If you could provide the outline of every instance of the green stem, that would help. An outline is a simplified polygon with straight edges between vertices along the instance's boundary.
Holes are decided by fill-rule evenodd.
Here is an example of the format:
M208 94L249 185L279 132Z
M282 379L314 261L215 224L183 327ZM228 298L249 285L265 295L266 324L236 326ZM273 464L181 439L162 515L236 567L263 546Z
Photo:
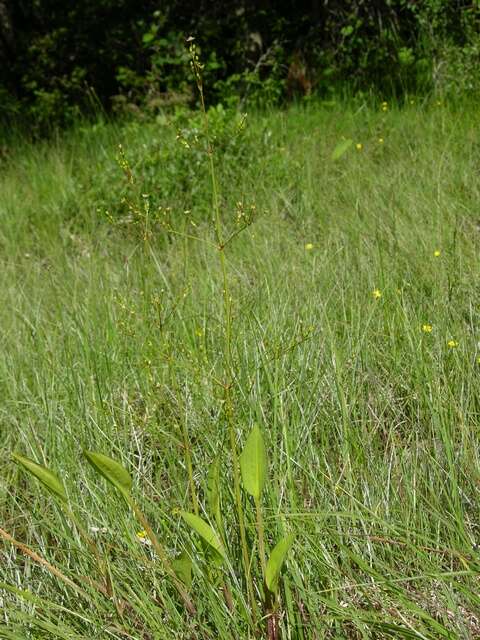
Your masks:
M242 502L240 479L240 469L235 430L233 404L231 393L233 378L233 371L231 347L232 333L232 323L231 300L229 288L228 274L219 203L218 188L212 148L209 132L208 116L206 110L201 78L197 76L197 84L199 91L202 112L204 117L212 190L212 202L214 213L215 232L218 252L222 274L224 319L224 373L225 379L223 384L224 392L224 403L225 415L229 433L230 448L232 461L235 500L239 524L243 564L248 596L252 607L252 613L256 610L252 577L250 571L250 562L245 525L245 520Z
M255 498L256 518L256 523L258 542L259 554L263 580L265 581L266 571L266 563L265 540L264 529L263 516L262 511L261 502L259 498Z
M268 588L266 584L266 562L265 539L263 516L260 498L254 498L256 513L256 524L260 562L262 571L264 594L264 613L267 623L267 638L275 640L278 638L278 622L276 608L276 601L275 596Z

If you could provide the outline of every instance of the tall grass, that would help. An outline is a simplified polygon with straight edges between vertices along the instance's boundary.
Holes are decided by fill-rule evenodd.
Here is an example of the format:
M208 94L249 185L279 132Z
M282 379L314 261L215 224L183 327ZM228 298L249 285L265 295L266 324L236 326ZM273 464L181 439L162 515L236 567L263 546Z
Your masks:
M255 205L258 219L228 246L233 384L228 388L235 411L234 434L241 447L254 422L262 427L270 465L263 505L266 545L294 530L296 538L282 581L280 628L284 638L480 638L478 583L479 317L478 115L474 105L464 104L461 110L434 103L382 110L381 105L316 105L254 115L240 139L230 134L227 116L211 113L222 224L234 229L238 213ZM221 502L226 522L235 522L231 496L235 491L223 421L225 367L222 274L212 217L208 169L200 143L201 118L178 116L172 121L79 129L51 145L15 148L0 174L1 309L1 424L3 469L0 491L2 528L83 587L84 599L5 540L0 567L4 627L0 631L5 638L253 638L239 545L230 550L230 606L221 583L213 581L207 558L174 510L194 510L192 495L205 505L208 466L220 454L222 477ZM123 463L134 478L133 495L172 556L186 549L192 560L196 616L186 616L127 507L80 461L82 449L104 451ZM98 571L79 534L50 499L9 460L14 449L60 474L77 514L106 557L121 614L96 587ZM147 238L129 203L145 204L160 214ZM129 188L115 159L119 142L139 183L136 191ZM247 544L257 555L255 511L244 497ZM354 142L336 161L331 153L344 138ZM166 233L165 215L182 234Z

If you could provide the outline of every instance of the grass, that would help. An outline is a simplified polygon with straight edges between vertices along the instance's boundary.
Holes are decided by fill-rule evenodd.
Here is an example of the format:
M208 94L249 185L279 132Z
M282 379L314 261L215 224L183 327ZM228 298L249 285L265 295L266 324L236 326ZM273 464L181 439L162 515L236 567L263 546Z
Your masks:
M281 637L295 639L480 638L479 557L479 303L480 251L478 111L473 103L457 107L419 102L401 109L357 104L300 107L252 116L243 135L232 135L239 124L218 110L210 115L217 142L217 168L224 233L236 229L235 217L255 204L257 220L225 247L232 306L231 360L234 377L231 392L239 450L255 422L260 425L267 447L269 478L263 500L267 550L282 536L292 532L296 538L281 580ZM253 638L264 622L252 623L242 570L227 429L223 412L224 332L221 266L217 257L207 162L200 143L201 119L187 113L170 122L86 125L55 141L33 147L19 141L0 172L1 305L0 309L1 475L0 504L2 527L82 587L83 597L4 541L0 549L1 638ZM195 617L187 616L128 508L82 461L83 448L105 452L123 463L134 478L133 494L172 557L185 550L193 559ZM192 510L192 483L204 518L208 465L220 454L222 511L227 530L228 582L234 607L230 609L203 549L179 516L178 509ZM50 497L10 459L13 450L50 466L63 480L75 512L107 556L115 593L124 606L122 613L87 580L98 580L95 563L77 532ZM173 235L145 215L144 203L170 217L175 227L209 242ZM248 543L256 556L254 506L243 497ZM119 141L137 181L129 187L115 159ZM355 143L335 162L331 152L344 137Z

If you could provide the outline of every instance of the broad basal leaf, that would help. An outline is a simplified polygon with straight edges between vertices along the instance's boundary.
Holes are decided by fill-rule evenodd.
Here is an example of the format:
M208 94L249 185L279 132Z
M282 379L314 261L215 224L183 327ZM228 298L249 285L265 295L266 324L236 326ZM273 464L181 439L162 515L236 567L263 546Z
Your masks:
M243 484L247 492L256 499L259 499L266 481L267 467L266 452L263 437L259 427L255 425L247 439L246 443L240 458L240 464Z
M64 502L67 502L67 496L63 484L57 476L47 468L24 456L14 453L11 457L27 471L35 477L51 492Z
M293 534L291 534L279 541L272 551L266 566L265 578L266 586L271 592L276 593L278 588L278 581L283 564L293 542L294 538Z
M101 453L88 451L84 451L84 454L88 461L93 467L99 473L108 481L121 492L124 497L129 501L131 488L132 483L132 479L127 471L120 463Z
M222 558L226 559L226 553L223 545L218 535L211 526L200 517L192 513L181 511L180 513L185 522L197 532L205 542L217 552Z
M178 578L190 589L192 582L192 561L186 552L182 552L179 557L172 560L172 566Z

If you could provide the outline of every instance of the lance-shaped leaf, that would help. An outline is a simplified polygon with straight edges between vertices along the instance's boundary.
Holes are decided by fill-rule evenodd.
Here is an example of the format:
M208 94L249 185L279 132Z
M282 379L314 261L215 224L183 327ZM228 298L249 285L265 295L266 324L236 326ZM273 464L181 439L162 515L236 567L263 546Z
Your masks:
M188 555L183 551L178 558L172 559L172 566L175 573L178 578L189 588L191 587L192 583L192 561Z
M243 484L247 492L257 500L259 499L266 481L267 468L266 451L262 434L259 427L255 425L247 439L246 443L240 458L240 464Z
M47 489L64 502L67 502L67 496L63 484L55 474L47 468L26 457L13 453L11 457L27 471L39 480Z
M132 479L128 472L121 464L109 457L101 453L89 451L84 451L85 456L94 469L116 488L119 490L128 502L131 498L130 494L132 483Z
M278 582L282 567L286 557L292 545L295 535L291 534L279 541L272 551L266 566L265 577L265 582L267 587L272 593L276 593L278 589Z
M353 142L353 140L351 139L344 139L339 142L336 146L331 156L332 160L336 161L337 160L349 149Z
M194 529L209 546L219 555L224 559L226 559L226 554L225 549L218 535L211 526L200 517L192 513L181 511L180 514L187 524Z

